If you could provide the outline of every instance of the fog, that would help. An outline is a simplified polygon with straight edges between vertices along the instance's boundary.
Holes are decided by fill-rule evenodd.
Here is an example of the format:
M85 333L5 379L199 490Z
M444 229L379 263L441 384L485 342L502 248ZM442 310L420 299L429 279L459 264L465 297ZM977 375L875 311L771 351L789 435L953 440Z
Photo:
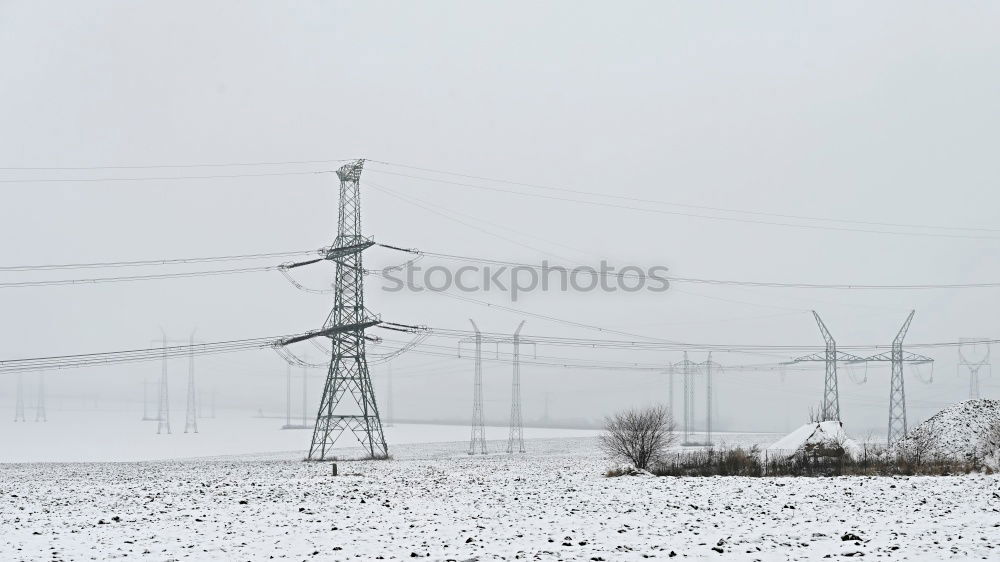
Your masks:
M997 239L1000 54L996 3L762 3L665 2L430 3L384 2L0 2L0 173L2 266L181 258L315 249L332 244L336 231L338 159L369 158L361 180L364 231L386 245L514 262L664 266L676 277L786 283L888 285L992 283L1000 281ZM841 290L672 283L668 292L530 291L513 301L501 291L459 294L500 308L428 292L385 292L383 279L366 278L366 305L388 322L468 330L470 317L487 332L510 333L525 319L524 337L655 339L724 346L712 355L722 366L779 362L823 348L811 311L817 310L841 346L889 345L911 308L916 310L907 343L955 342L962 337L997 337L997 289ZM297 333L322 327L333 297L299 291L275 271L135 282L0 288L0 359L148 348L161 336L216 341ZM524 365L521 369L525 423L594 423L617 408L666 400L668 376L660 372ZM801 424L822 397L822 364L810 371L758 372L724 369L715 376L716 430L779 431ZM393 415L397 419L463 422L471 416L472 364L453 338L437 337L393 360ZM286 363L271 349L195 359L203 403L212 388L221 416L284 415ZM162 365L152 362L46 372L48 417L84 423L102 409L142 412L143 382L157 382ZM911 425L969 394L955 347L911 349L936 359L931 385L907 369L906 389ZM865 384L854 384L843 366L840 379L842 419L853 432L886 430L889 368L871 365ZM522 356L668 365L683 359L681 350L568 349L540 344L522 349ZM231 265L195 264L126 270L0 271L3 283L216 269ZM510 412L510 362L485 362L486 419L502 426ZM187 359L169 362L175 432L183 423ZM335 268L322 262L295 273L305 287L328 286ZM365 251L366 266L376 270L413 257L381 247ZM17 374L0 378L0 416L12 417ZM306 161L314 163L189 168L86 168ZM400 347L410 336L372 330L386 340L368 350L381 355ZM724 347L813 345L816 349L749 354ZM309 408L315 410L325 369L311 369ZM378 396L385 401L387 362L371 366ZM404 168L398 164L511 181L502 183ZM26 373L28 418L38 374ZM986 376L982 395L996 398L1000 382ZM321 362L320 351L306 346L299 352ZM420 265L463 265L428 257ZM705 361L704 349L691 349L691 360Z

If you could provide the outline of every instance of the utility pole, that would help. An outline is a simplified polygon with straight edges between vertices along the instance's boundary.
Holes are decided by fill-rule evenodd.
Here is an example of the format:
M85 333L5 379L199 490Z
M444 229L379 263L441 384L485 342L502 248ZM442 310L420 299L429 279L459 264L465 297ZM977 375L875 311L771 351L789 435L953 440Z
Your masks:
M969 371L969 400L976 400L981 398L980 389L980 371L984 369L991 374L990 344L983 338L960 338L960 343L958 351L959 357L958 369L960 374L963 367Z
M283 340L278 345L286 346L315 337L329 337L332 342L329 368L322 392L307 460L326 460L337 440L346 431L351 431L372 458L384 458L389 455L366 357L366 329L381 324L381 320L365 309L362 252L376 243L361 234L361 204L359 182L365 160L358 160L343 166L336 171L340 181L336 240L326 251L323 259L335 262L334 304L321 330ZM283 266L285 270L313 263L320 260L309 261ZM351 401L342 400L350 395Z
M525 453L523 438L523 424L521 406L520 363L519 355L520 339L520 332L525 322L522 320L515 332L513 336L513 357L512 400L510 425L510 429L507 448L507 453L512 454L514 450L515 440L518 445L518 452Z
M473 403L473 411L470 443L468 454L475 454L478 447L480 454L487 454L485 435L485 425L483 407L482 372L482 336L478 327L472 319L469 319L475 332L474 342L475 348Z
M187 393L186 416L184 433L192 432L193 433L198 433L197 422L197 412L195 384L194 335L194 330L189 337L189 373Z
M812 312L825 343L825 351L821 353L816 353L800 357L782 364L784 365L801 362L823 362L825 366L824 386L820 414L823 421L840 421L840 409L837 364L842 361L857 362L865 361L860 357L837 350L835 340L816 311Z
M44 373L39 374L38 392L36 406L36 415L35 422L47 422L46 406L45 385Z
M24 411L23 375L18 374L16 392L16 400L14 422L25 422Z

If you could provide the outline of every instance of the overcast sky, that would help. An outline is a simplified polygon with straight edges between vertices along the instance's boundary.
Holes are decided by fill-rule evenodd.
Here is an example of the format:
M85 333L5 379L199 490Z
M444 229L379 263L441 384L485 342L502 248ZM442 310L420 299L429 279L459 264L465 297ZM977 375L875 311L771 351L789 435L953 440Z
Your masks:
M680 277L814 283L883 284L1000 282L999 232L885 227L862 222L998 229L1000 6L991 2L929 3L503 2L0 2L0 167L73 167L369 159L566 189L773 215L747 214L602 199L648 211L582 204L575 193L548 200L509 192L554 194L539 188L456 179L507 190L491 191L385 173L428 174L372 162L362 176L364 229L381 242L431 251L517 261L664 266ZM228 168L0 171L2 265L193 257L320 248L336 236L337 182L332 174L145 181L74 181L162 176L329 171L333 163ZM666 293L606 294L531 293L512 305L504 293L470 295L538 314L675 341L729 344L820 345L822 341L808 310L817 309L841 345L889 344L910 309L918 310L907 340L916 343L999 336L997 290L845 291L676 285ZM332 298L298 291L274 271L244 275L100 285L0 289L0 358L14 358L148 347L164 328L171 337L216 340L294 333L321 326ZM552 417L597 419L615 408L666 398L666 380L661 374L523 367L526 420L542 416L546 392ZM777 430L800 423L821 395L822 373L754 374L731 371L716 382L722 427ZM485 330L510 333L525 318L524 335L608 338L614 336L426 293L386 294L377 278L368 278L368 306L389 321L466 329L471 316ZM471 365L465 360L410 353L393 362L396 416L461 418L471 413ZM285 364L271 351L200 360L202 384L218 388L220 406L282 412ZM49 374L50 409L93 395L108 407L139 408L143 379L159 376L158 363ZM967 395L967 379L956 374L957 352L951 348L925 351L937 360L932 386L906 374L911 421ZM843 418L852 428L885 430L889 369L872 367L865 386L841 376ZM537 355L667 364L682 359L679 352L608 352L538 346ZM487 364L487 418L503 420L509 410L509 364ZM104 276L123 272L2 273L2 281ZM785 355L715 354L721 364L781 361ZM301 277L313 287L329 282L333 268L320 263ZM372 250L364 257L373 268L406 259L387 250ZM0 409L13 406L13 376L3 376ZM186 364L171 365L175 396L182 396ZM784 219L773 214L831 218L858 223ZM983 390L996 398L999 381L987 377ZM380 395L386 366L374 366Z

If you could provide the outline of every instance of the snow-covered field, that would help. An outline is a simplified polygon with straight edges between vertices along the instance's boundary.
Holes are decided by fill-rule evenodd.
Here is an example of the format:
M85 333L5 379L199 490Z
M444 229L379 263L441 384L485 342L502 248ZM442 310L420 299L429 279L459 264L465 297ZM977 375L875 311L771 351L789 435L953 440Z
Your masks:
M0 560L326 560L355 560L429 558L435 560L634 560L657 558L722 560L806 560L864 554L867 559L999 559L1000 551L1000 478L994 476L895 478L710 478L602 477L608 463L600 458L593 438L530 439L525 455L466 456L464 442L393 446L394 461L340 462L340 476L331 477L329 463L302 463L298 453L155 462L0 465ZM841 540L849 532L859 540Z

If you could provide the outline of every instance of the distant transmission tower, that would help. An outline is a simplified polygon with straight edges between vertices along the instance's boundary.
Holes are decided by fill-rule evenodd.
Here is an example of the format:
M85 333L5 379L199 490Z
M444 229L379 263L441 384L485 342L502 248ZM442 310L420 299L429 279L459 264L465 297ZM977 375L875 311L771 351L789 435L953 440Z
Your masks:
M837 350L836 342L816 311L812 312L825 343L825 352L811 354L797 358L785 364L803 362L823 362L825 366L824 387L820 413L822 421L840 421L840 410L837 366L838 362L846 361L851 362L861 362L865 361L860 357Z
M47 422L46 406L45 383L44 374L39 374L38 390L36 406L36 415L35 422Z
M359 182L365 160L357 160L336 170L340 181L337 235L334 244L326 252L325 259L336 263L334 305L321 330L284 340L279 344L287 345L320 336L330 337L332 341L331 359L320 401L308 456L308 460L325 460L338 439L346 431L351 431L372 458L383 458L389 455L367 362L365 329L378 325L382 321L367 310L364 303L362 251L374 245L373 241L361 235L361 204ZM294 268L316 260L289 265Z
M706 384L706 433L705 444L710 446L713 442L712 440L713 422L713 368L722 366L712 361L712 352L710 351L706 360L703 364L705 368Z
M167 339L164 333L162 340L163 352L161 378L160 378L158 422L157 434L165 433L170 434L168 384L168 368Z
M969 372L969 400L976 400L981 398L980 387L980 371L985 369L987 373L991 373L990 344L983 341L987 338L960 338L959 352L959 373L964 366Z
M695 383L694 378L699 366L695 363L689 360L686 350L683 355L683 360L673 365L673 369L680 368L682 379L683 406L682 410L683 416L683 444L688 445L692 445L696 444L692 438L695 412L694 411L694 397Z
M186 416L184 433L198 433L197 420L197 410L195 378L194 337L194 332L192 332L189 342L189 372L187 393Z
M394 427L393 399L392 370L392 364L391 361L387 363L386 386L386 427Z
M510 429L507 447L507 453L512 454L514 451L515 440L517 442L518 452L525 453L523 437L523 423L521 405L520 362L520 332L525 322L523 319L514 333L512 341L513 345L513 358L512 397L511 408Z
M291 403L292 381L292 366L290 362L286 366L286 421L285 428L291 428Z
M24 401L23 382L23 378L21 374L18 374L16 392L16 400L14 422L25 422L24 411Z
M473 403L472 423L470 444L468 453L471 455L476 453L477 447L482 455L487 453L483 404L482 373L482 334L474 321L470 319L475 333L474 341L475 349ZM519 378L519 372L514 376ZM511 438L513 437L513 424ZM523 443L521 447L523 453Z

